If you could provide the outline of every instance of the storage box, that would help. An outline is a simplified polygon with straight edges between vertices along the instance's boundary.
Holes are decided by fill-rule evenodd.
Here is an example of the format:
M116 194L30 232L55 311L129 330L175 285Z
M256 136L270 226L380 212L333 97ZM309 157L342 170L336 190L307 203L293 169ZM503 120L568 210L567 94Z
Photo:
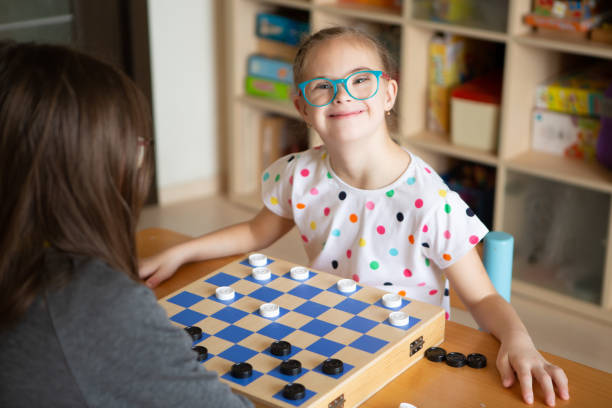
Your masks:
M560 18L589 18L597 14L604 9L603 5L604 1L598 0L534 0L534 7L533 9L535 14L545 16L552 16Z
M451 139L454 144L492 152L496 151L499 128L499 117L502 77L498 74L493 74L485 77L480 77L459 86L452 91L451 114Z
M601 124L600 120L596 118L549 111L541 108L537 108L533 110L532 125L532 147L534 151L539 151L561 156L572 157L583 159L592 162L596 161L595 155L597 140Z
M263 97L280 100L289 100L291 93L291 85L289 84L280 82L258 77L248 76L247 75L245 87L246 93L254 96Z
M285 17L279 15L263 13L258 13L256 17L256 34L260 37L278 41L292 45L298 45L303 37L307 35L309 31L309 26L307 23Z
M603 94L607 88L612 82L612 64L608 63L602 63L580 71L564 74L537 86L536 91L536 107L543 108L560 112L582 115L593 115L600 116L602 109L602 102Z
M259 77L273 80L290 84L293 84L293 78L292 65L287 62L258 55L252 55L248 58L247 65L247 71L249 76Z

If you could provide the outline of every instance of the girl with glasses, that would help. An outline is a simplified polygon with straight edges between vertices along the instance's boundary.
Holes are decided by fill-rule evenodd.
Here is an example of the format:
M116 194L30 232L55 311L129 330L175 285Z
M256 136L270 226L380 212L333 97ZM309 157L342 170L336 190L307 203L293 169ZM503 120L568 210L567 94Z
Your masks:
M396 144L390 137L388 121L396 101L399 86L393 78L394 68L388 52L373 37L352 28L336 27L322 30L312 35L301 45L294 62L294 79L297 87L293 102L304 121L318 133L325 145L278 159L262 174L262 196L265 206L252 220L200 237L145 261L139 273L152 287L171 275L181 263L261 249L267 247L295 226L299 229L312 268L326 271L411 298L443 306L449 312L448 281L468 307L480 326L498 338L501 344L497 363L503 385L510 386L518 376L525 402L533 402L532 377L540 383L547 403L553 406L555 399L554 385L563 399L569 398L566 374L541 356L514 310L495 290L474 247L489 231L456 193L450 190L432 168L419 157Z
M119 407L178 406L252 407L246 399L231 392L228 386L218 381L216 373L204 369L192 347L191 337L184 331L172 325L150 289L139 281L135 248L135 225L149 185L152 161L147 146L151 131L150 116L147 101L131 80L117 70L95 59L60 46L0 42L0 254L0 407L87 407L96 406Z

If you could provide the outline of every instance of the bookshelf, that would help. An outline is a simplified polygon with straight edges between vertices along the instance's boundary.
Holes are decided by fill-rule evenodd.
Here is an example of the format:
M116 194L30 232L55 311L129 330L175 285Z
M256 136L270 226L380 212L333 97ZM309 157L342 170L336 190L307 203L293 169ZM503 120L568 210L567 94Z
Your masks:
M292 11L307 17L312 31L335 24L389 26L401 33L398 60L400 78L397 141L432 164L439 171L457 160L488 166L495 171L495 190L492 229L507 231L515 236L514 292L612 325L612 226L610 214L612 207L612 172L595 163L555 156L531 150L531 122L536 85L576 63L612 60L612 46L581 40L557 39L534 34L529 26L522 23L522 16L531 10L531 0L497 1L507 5L507 23L498 30L436 22L419 17L420 0L404 0L402 9L397 11L325 0L229 0L226 7L226 88L228 92L226 126L228 133L228 191L231 199L260 209L259 176L254 170L261 117L271 113L299 119L291 102L280 102L244 95L247 57L256 50L255 17L258 12ZM497 150L493 153L454 145L448 135L427 131L426 106L429 42L434 32L446 32L503 47L503 85ZM557 240L538 253L533 238L544 230L549 231L542 241ZM563 256L563 267L549 267L537 259L551 258ZM319 137L310 130L310 145L320 144ZM548 226L528 224L535 216L536 224L555 223ZM536 203L547 206L548 215ZM534 185L544 190L534 192Z

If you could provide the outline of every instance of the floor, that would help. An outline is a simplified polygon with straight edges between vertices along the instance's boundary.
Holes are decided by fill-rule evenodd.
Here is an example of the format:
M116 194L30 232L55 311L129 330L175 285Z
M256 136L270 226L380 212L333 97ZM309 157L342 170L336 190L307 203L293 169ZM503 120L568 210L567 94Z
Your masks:
M576 316L513 294L512 303L528 329L537 347L542 350L612 373L612 326L590 321L580 316ZM161 207L153 206L144 209L137 229L159 227L173 230L187 235L196 236L235 223L247 220L254 215L255 210L235 204L221 197L204 197L204 198ZM279 257L298 264L307 265L307 257L302 247L299 235L295 229L270 247L262 251L274 257ZM469 313L455 308L452 312L452 319L460 323L477 327Z

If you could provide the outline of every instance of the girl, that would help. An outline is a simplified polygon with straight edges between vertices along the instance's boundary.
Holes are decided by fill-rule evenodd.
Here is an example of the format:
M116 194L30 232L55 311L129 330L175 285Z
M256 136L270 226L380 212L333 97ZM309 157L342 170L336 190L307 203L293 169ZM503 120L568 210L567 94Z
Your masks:
M150 138L150 118L145 99L132 82L117 70L94 59L62 47L0 42L0 254L0 407L33 406L59 407L68 406L201 406L250 407L250 403L217 380L216 373L206 371L197 360L188 335L170 323L150 290L138 282L134 234L137 217L149 184L152 157L143 144Z
M279 159L264 172L262 179L262 194L265 206L252 220L198 238L143 261L139 273L152 287L168 277L183 263L266 248L297 224L313 268L330 272L407 296L449 308L447 279L481 326L501 341L497 362L503 386L511 386L517 373L525 402L533 403L532 378L536 379L543 389L547 403L552 406L555 401L554 384L563 400L569 398L566 376L561 369L545 361L535 348L525 328L513 309L494 289L474 247L487 232L486 228L455 192L450 191L437 174L421 159L394 143L390 137L386 120L394 106L398 89L397 82L391 78L393 68L388 53L374 38L354 29L337 27L319 31L307 39L298 51L294 64L294 78L298 87L293 103L307 125L317 131L326 145Z

